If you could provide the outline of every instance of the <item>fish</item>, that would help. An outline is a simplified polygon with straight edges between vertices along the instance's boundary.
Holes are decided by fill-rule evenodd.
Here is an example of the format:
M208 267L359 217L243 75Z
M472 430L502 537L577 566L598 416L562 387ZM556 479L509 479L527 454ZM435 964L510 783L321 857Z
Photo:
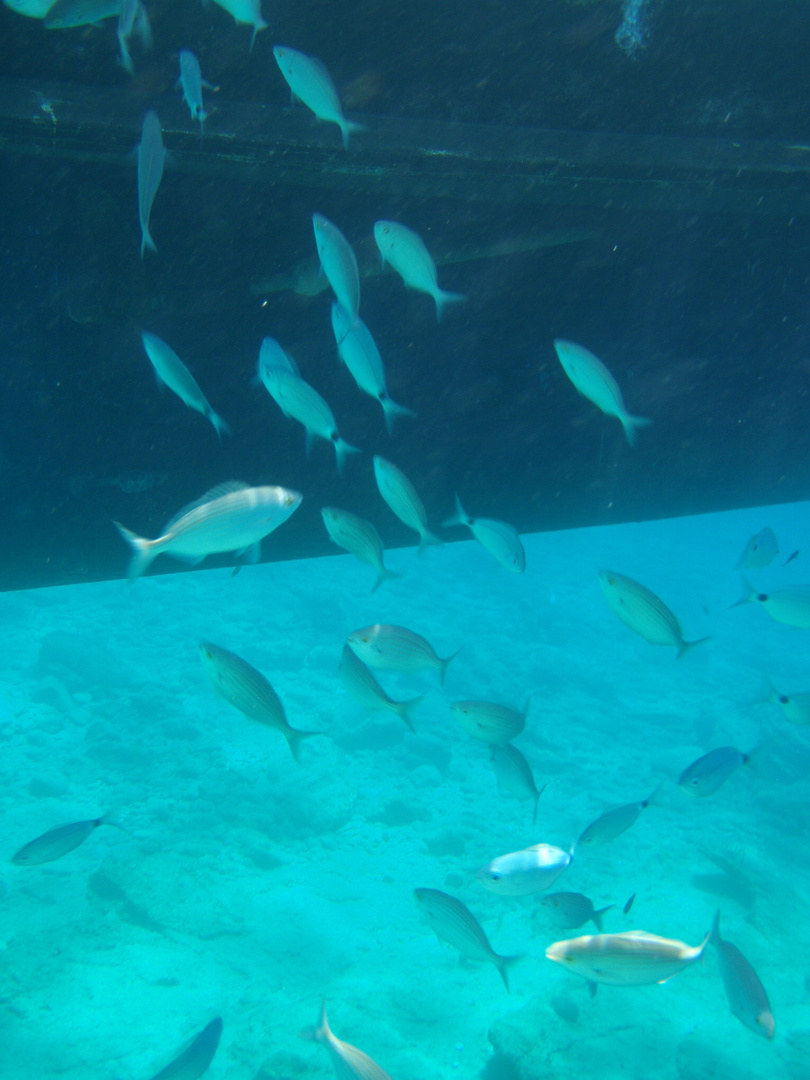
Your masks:
M223 1027L223 1020L218 1017L211 1021L198 1033L187 1047L163 1069L153 1076L151 1080L198 1080L208 1069L218 1049Z
M359 659L371 668L411 673L430 668L438 670L441 683L444 683L447 668L458 652L445 659L439 658L430 643L422 636L406 628L394 625L375 624L368 627L354 631L347 637L347 643Z
M523 896L546 891L571 863L574 850L568 851L552 845L541 843L522 850L497 857L477 872L477 879L488 890L505 896Z
M18 14L37 19L43 19L56 0L4 0L5 5Z
M676 647L678 659L688 650L707 641L708 637L685 642L679 620L661 599L637 581L609 570L600 570L598 576L602 590L611 608L621 621L651 644Z
M522 712L497 703L482 701L461 701L451 704L450 708L458 722L470 736L491 745L502 747L518 736L525 728L528 707Z
M270 25L262 18L261 5L261 0L214 0L218 5L232 15L237 24L252 25L253 29L250 46L252 50L257 34Z
M299 1031L299 1038L324 1045L328 1051L338 1080L391 1080L390 1076L372 1059L361 1050L336 1037L330 1029L327 1017L326 1004L324 1000L319 1025Z
M514 573L522 573L526 566L525 551L517 531L507 523L494 519L470 517L463 508L457 494L455 500L456 513L443 522L443 528L461 524L468 527L476 541L504 567Z
M546 957L591 982L617 986L637 986L663 983L702 958L710 937L708 933L700 945L694 947L677 940L660 937L642 930L621 933L593 935L555 942L546 949Z
M599 933L603 932L602 916L616 905L611 904L597 910L589 898L580 893L574 892L559 892L544 896L541 901L541 905L546 909L550 918L555 925L564 929L576 929L593 920Z
M288 722L283 704L268 680L256 669L235 653L204 640L199 646L204 668L216 692L242 714L280 732L287 741L295 762L300 761L300 745L303 740L323 734L317 731L304 731L292 728Z
M735 569L761 569L769 565L779 553L777 538L771 528L766 527L757 534L753 535L749 540L738 561Z
M384 564L384 547L377 531L372 523L347 511L332 507L325 507L320 510L323 522L330 537L337 545L353 555L356 559L373 567L378 575L371 591L375 592L384 581L402 577L398 573L388 570Z
M792 552L781 566L786 566L800 555L800 550L798 549Z
M349 139L352 133L364 130L364 125L345 119L336 88L326 68L320 60L285 46L275 46L273 53L281 72L291 91L293 100L299 100L312 111L318 120L336 123L340 129L344 148L348 149Z
M652 424L652 420L631 414L627 411L620 388L611 373L597 357L584 347L562 339L556 339L554 343L555 350L565 373L578 392L590 401L607 416L617 418L622 424L627 440L631 447L636 445L638 429Z
M332 325L340 358L352 376L360 390L379 402L383 410L384 418L388 432L392 433L394 419L400 417L415 417L415 412L394 402L388 392L383 362L376 344L368 328L359 317L354 318L337 299L332 305Z
M491 762L500 795L508 794L522 800L534 800L533 824L536 822L539 798L545 789L545 784L538 791L530 765L522 752L508 742L503 745L491 745Z
M240 553L257 544L289 518L301 503L302 496L297 492L277 486L249 487L241 482L231 481L214 487L198 500L181 509L167 524L161 536L152 540L139 537L119 523L114 523L120 534L131 546L134 554L128 569L130 582L142 574L156 557L165 552L194 565L210 554L235 551Z
M426 888L416 888L413 893L423 916L439 939L448 943L469 959L491 962L498 970L508 992L509 990L508 971L522 956L501 956L494 951L477 919L461 901L443 891Z
M761 593L755 589L743 578L744 591L742 597L731 607L737 607L749 602L757 602L773 620L799 629L810 629L810 585L799 585L769 593Z
M108 18L113 18L120 14L121 0L56 0L48 10L43 19L43 24L46 29L69 29L98 24Z
M216 92L218 88L202 78L199 61L193 53L184 49L179 54L180 75L175 86L183 91L183 99L189 108L192 120L197 120L200 124L200 137L202 141L203 125L209 114L204 110L203 99L203 88Z
M358 705L370 711L389 710L401 719L411 731L416 733L410 713L424 698L421 696L404 701L395 701L388 696L369 669L358 657L346 642L343 647L339 671L344 686L349 694Z
M299 376L282 368L264 369L262 377L265 386L286 417L296 419L306 430L306 446L308 452L313 438L318 437L334 444L338 474L342 473L347 456L361 452L358 448L348 443L340 434L332 411L325 399L308 383Z
M120 52L119 63L130 74L134 74L134 67L129 48L129 42L133 35L137 36L144 51L152 50L153 42L151 27L146 10L141 0L121 0L117 30Z
M159 381L165 385L177 395L186 406L198 412L210 421L220 439L223 433L230 434L229 425L215 412L186 366L168 344L156 335L147 331L142 331L141 336L144 348Z
M433 298L436 306L437 318L440 322L447 305L466 301L467 297L463 294L445 291L439 287L436 266L421 237L408 227L390 220L379 220L373 226L374 237L383 261L388 263L402 278L406 286L428 294Z
M629 829L636 821L644 809L653 804L660 787L654 793L644 800L611 808L606 811L586 828L577 840L577 846L600 846L615 839Z
M279 370L285 371L300 377L300 371L294 359L287 353L276 339L267 336L263 339L260 349L257 370L257 379L264 384L269 393L273 380L273 372Z
M109 814L97 818L79 821L53 828L23 846L11 859L12 864L22 866L39 865L57 860L77 848L99 827L106 824L120 827Z
M778 704L782 707L785 716L788 721L799 726L810 726L810 693L801 693L788 696L780 693L771 686L770 696L766 699L770 702Z
M769 1040L773 1039L775 1031L775 1022L767 994L751 964L736 946L722 938L720 932L720 911L715 914L709 941L716 951L722 979L732 1015L753 1032Z
M321 267L339 303L350 316L349 330L357 325L360 305L360 282L356 257L350 244L339 228L322 214L314 213L312 219L315 240Z
M634 892L625 903L623 909L623 914L625 915L629 914L635 899L636 895Z
M740 752L735 747L725 746L713 750L694 761L680 774L677 782L684 790L697 797L706 797L715 793L729 778L739 768L750 761L750 755Z
M139 219L142 232L141 259L147 249L157 254L157 248L149 230L150 217L153 203L161 182L166 156L159 119L152 109L146 113L143 123L141 140L137 149L137 168Z
M415 489L404 473L390 462L376 454L373 460L376 483L382 497L392 511L404 524L418 533L420 538L418 550L420 554L427 545L440 545L445 542L428 530L425 507Z

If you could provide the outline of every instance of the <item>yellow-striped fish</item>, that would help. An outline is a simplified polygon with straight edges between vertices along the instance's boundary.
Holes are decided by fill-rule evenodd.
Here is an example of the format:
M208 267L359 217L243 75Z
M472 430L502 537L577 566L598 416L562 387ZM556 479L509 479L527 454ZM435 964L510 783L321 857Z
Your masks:
M664 938L640 930L622 933L590 935L557 942L546 948L546 957L591 982L617 986L636 986L663 983L702 958L710 937L708 933L700 945L693 947L677 940Z
M322 1006L321 1020L317 1026L299 1031L299 1038L318 1043L326 1047L339 1080L391 1080L390 1076L372 1059L360 1049L336 1037L330 1029L327 1016L325 1000Z
M339 671L340 676L347 691L357 704L369 711L389 710L401 719L411 731L416 732L410 716L411 710L422 701L422 696L404 701L395 701L388 696L369 669L357 656L348 644L344 644Z
M245 716L279 731L286 739L295 760L299 761L301 740L323 733L315 731L302 731L291 727L287 720L283 704L273 688L265 677L237 654L208 642L201 642L199 647L203 664L215 691Z
M332 507L325 507L320 510L323 521L329 535L333 541L360 561L373 567L378 575L371 591L374 592L385 581L402 576L386 568L384 564L384 547L377 531L372 523L347 511Z
M524 730L528 708L522 712L497 703L481 701L460 701L451 704L450 708L458 722L471 737L494 746L503 747Z
M659 597L635 580L612 571L601 570L598 576L602 590L612 610L627 626L653 645L675 646L679 658L689 649L708 640L704 638L694 641L685 641L679 621Z
M347 643L362 662L372 668L412 673L429 668L438 670L443 685L448 665L459 652L445 659L439 658L430 644L424 637L406 628L387 624L376 624L353 632L347 637Z

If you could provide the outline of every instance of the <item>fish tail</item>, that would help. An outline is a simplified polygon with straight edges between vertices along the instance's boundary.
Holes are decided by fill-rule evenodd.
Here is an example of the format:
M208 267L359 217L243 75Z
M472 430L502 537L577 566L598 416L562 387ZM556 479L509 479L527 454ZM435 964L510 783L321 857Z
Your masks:
M249 51L251 51L255 42L257 34L261 31L267 28L270 25L260 15L254 24Z
M654 422L651 419L630 414L626 414L620 417L628 443L632 447L636 446L638 428L649 426Z
M536 792L534 799L533 826L536 822L538 809L539 799L546 788L547 784L544 783L542 787L538 790Z
M720 908L715 913L711 929L709 933L709 942L716 947L719 948L722 943L722 939L720 933Z
M437 546L445 544L443 540L425 529L420 534L420 541L418 549L418 554L421 555L425 547L435 545Z
M447 669L449 665L460 653L462 647L449 657L443 660L440 660L440 677L441 685L444 685Z
M695 647L710 640L709 636L692 641L682 641L679 645L677 654L677 658L683 656L686 652Z
M141 258L142 260L144 258L144 254L147 249L157 255L157 247L153 240L149 231L148 226L143 226L142 229Z
M410 716L410 712L423 700L423 695L419 697L396 703L392 711L402 720L411 731L415 734L416 730Z
M732 603L731 608L737 607L754 600L757 596L757 592L743 574L741 578L743 586L743 592L739 599L733 604Z
M616 905L611 904L594 911L592 916L592 920L596 927L599 933L603 933L603 925L602 916Z
M501 956L495 955L494 960L506 988L507 992L510 992L509 980L508 975L509 969L519 961L523 959L523 955Z
M298 1037L305 1040L328 1044L331 1033L328 1023L325 998L322 1003L322 1007L321 1018L319 1024L313 1026L302 1030L298 1033Z
M366 126L359 123L347 120L345 118L341 121L340 125L344 149L348 149L349 142L349 138L352 133L366 130Z
M339 435L334 441L338 474L342 474L347 456L361 452L358 448L348 443L342 438Z
M289 729L289 731L285 731L284 733L295 761L300 763L300 757L301 743L305 740L317 736L323 735L324 732L293 729Z
M438 289L434 297L436 305L437 319L441 323L446 306L450 304L466 302L468 298L466 295Z
M227 435L231 435L231 429L227 422L213 410L210 410L207 414L208 419L212 424L221 442L223 433Z
M390 436L393 432L394 420L399 417L407 417L416 418L416 412L395 402L390 397L386 396L380 398L387 430Z
M132 582L146 570L158 553L154 548L154 542L140 537L117 522L113 522L121 535L130 545L134 553L128 568L128 578Z
M118 60L119 65L130 75L134 75L134 67L132 59L126 44L126 40L119 36L119 41L121 52L121 54Z
M378 576L372 588L371 592L374 593L385 581L400 578L404 575L384 568L383 569Z
M457 525L465 525L469 527L470 517L466 514L457 494L455 494L455 513L442 522L442 527L451 527Z

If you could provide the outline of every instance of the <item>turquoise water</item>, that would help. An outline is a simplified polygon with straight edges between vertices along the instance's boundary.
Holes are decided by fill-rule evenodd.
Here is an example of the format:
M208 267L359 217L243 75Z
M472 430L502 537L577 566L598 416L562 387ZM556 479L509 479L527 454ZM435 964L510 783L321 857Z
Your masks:
M806 1078L810 1042L807 908L810 874L806 844L810 755L806 731L788 724L779 705L759 703L768 677L786 694L809 691L806 633L774 622L755 604L729 609L741 592L734 566L749 535L770 524L782 547L774 565L751 576L762 589L809 581L805 553L781 567L808 534L810 503L670 520L527 536L527 573L507 574L474 542L390 552L388 562L405 576L370 594L375 572L347 556L217 570L0 595L5 661L0 685L2 841L7 856L51 826L113 810L127 831L103 827L60 861L27 868L4 863L1 884L3 1078L151 1078L213 1015L224 1017L224 1036L208 1074L214 1080L285 1080L332 1075L326 1051L296 1036L316 1021L324 997L334 1033L369 1053L395 1080L431 1080L438 1076L509 1078ZM581 852L553 888L581 891L604 907L607 932L638 928L698 945L720 906L724 933L750 960L768 991L777 1026L772 1044L748 1031L730 1012L713 952L665 985L627 989L602 986L593 1000L584 981L544 959L549 943L584 932L556 929L535 897L504 899L481 888L475 870L495 856L542 841L567 847L605 807L647 797L662 780L661 795L628 832L604 847ZM412 735L395 716L363 713L346 695L336 671L346 634L375 621L403 624L427 636L441 657L461 648L442 689L436 674L379 677L394 698L425 694ZM498 796L485 745L467 738L446 706L465 697L520 703L532 695L526 731L516 740L545 788L534 828L531 804ZM247 720L213 693L197 654L201 637L237 652L267 675L284 702L291 725L326 733L305 743L297 766L280 734ZM622 625L604 602L595 573L603 566L638 578L677 612L687 638L711 637L677 661L674 649L653 647ZM494 966L463 960L421 923L411 891L418 886L443 889L469 905L498 953L524 953L507 993ZM710 799L692 800L673 780L697 756L723 744L760 752Z

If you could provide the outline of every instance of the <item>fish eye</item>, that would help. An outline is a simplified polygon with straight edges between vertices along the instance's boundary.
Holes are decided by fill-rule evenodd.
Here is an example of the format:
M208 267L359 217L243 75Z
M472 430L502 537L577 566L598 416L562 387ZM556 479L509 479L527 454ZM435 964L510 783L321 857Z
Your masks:
M762 603L767 602L768 598L769 598L767 594L757 594L756 599L757 601Z
M698 786L700 781L698 777L693 777L690 782L693 787L694 787Z
M790 703L790 698L781 694L778 699L780 704L785 705Z
M494 883L499 881L501 876L500 873L496 872L492 872L490 875L491 879Z

